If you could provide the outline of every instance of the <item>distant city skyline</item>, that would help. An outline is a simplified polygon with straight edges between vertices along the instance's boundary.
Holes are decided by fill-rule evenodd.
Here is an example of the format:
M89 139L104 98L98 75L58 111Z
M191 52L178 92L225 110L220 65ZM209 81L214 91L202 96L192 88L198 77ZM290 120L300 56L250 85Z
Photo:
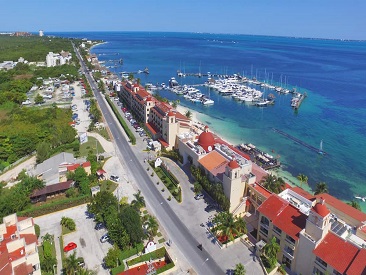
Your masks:
M45 34L53 32L102 31L150 31L223 33L261 35L302 37L311 38L344 39L366 40L366 33L362 30L366 23L364 12L366 8L366 1L358 0L349 1L339 0L310 0L306 1L294 0L272 0L252 1L238 0L228 1L208 0L196 1L191 0L179 1L173 1L161 0L157 1L145 0L126 1L112 0L105 2L93 0L65 0L61 2L52 0L44 1L13 0L6 3L4 12L0 18L0 31L19 31L36 32L43 29Z

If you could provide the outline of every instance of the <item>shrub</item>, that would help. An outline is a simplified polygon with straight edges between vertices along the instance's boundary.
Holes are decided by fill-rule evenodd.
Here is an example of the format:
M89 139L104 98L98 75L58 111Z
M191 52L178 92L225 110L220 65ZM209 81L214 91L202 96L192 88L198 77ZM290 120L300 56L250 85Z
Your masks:
M165 190L165 188L162 188L161 191L164 192Z
M34 224L35 232L35 233L37 237L38 239L40 235L40 226L38 224Z
M170 196L166 199L169 201L171 201L171 196Z

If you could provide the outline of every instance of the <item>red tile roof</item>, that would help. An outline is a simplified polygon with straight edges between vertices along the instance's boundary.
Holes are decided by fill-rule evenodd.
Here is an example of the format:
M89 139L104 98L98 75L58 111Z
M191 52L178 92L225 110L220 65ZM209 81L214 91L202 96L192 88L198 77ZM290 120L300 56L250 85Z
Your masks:
M163 145L161 146L168 147L169 145L169 143L164 140L165 139L159 138L158 141Z
M350 265L358 252L358 248L334 234L329 232L325 237L321 243L314 249L313 253L324 261L339 272L343 274Z
M266 198L270 197L272 193L266 189L261 185L257 184L252 184L251 186L259 193L265 197Z
M299 210L277 195L273 193L269 198L262 203L260 207L258 207L258 211L271 220L274 225L278 227L287 234L296 240L299 239L299 232L305 227L306 221L307 216L299 211Z
M157 131L154 125L150 123L147 123L145 124L152 135L153 135L157 134Z
M25 243L28 245L29 244L35 243L38 244L38 240L36 235L34 234L20 234L20 237L25 239Z
M296 193L309 200L313 200L315 199L314 195L313 195L309 193L303 189L297 186L293 187L288 188L290 189Z
M216 151L212 151L198 161L206 170L212 172L210 173L214 173L215 168L216 170L221 167L223 167L224 171L225 169L226 164L227 166L228 160L219 153Z
M329 214L330 214L330 212L328 208L322 203L318 202L313 208L314 211L322 217L324 218L325 217Z
M366 275L366 251L365 249L361 249L358 253L348 269L346 273L348 275L357 275L361 274L362 275Z
M332 196L328 194L325 193L314 196L317 198L321 198L322 196L325 201L325 204L338 210L353 218L361 223L361 222L366 221L366 213L364 213L343 202Z
M14 275L26 275L31 274L33 273L33 269L32 264L28 264L28 266L25 261L24 263L20 264L15 267L14 268Z

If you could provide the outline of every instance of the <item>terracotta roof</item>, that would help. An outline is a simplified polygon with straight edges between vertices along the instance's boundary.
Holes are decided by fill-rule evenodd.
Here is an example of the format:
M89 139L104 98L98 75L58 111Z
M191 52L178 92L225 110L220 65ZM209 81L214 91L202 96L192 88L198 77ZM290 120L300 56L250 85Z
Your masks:
M322 217L324 218L325 217L330 214L330 213L329 209L323 204L324 203L318 202L313 208L314 211Z
M343 202L332 196L328 194L325 193L314 196L317 198L321 198L322 196L325 201L325 203L328 207L332 207L342 212L360 222L366 221L366 213L364 213Z
M91 167L91 165L90 161L88 161L83 163L80 165L84 168L89 167Z
M201 158L198 162L207 170L211 172L212 171L217 168L221 166L225 167L228 162L228 160L219 153L216 151L212 151L205 156Z
M251 186L259 193L265 197L266 198L270 197L272 193L266 189L261 185L257 184L252 184Z
M73 171L77 169L79 166L80 168L80 164L70 164L72 165L68 165L67 168L68 171Z
M188 118L184 115L179 112L176 112L176 119L179 121L183 121L181 120L188 122L189 124L190 119Z
M212 133L206 130L208 129L206 128L205 127L206 131L202 132L199 136L198 140L198 144L207 152L212 151L215 143L215 141L214 137Z
M258 207L258 211L271 220L274 225L278 227L287 234L296 240L299 239L299 232L305 227L306 221L307 216L299 211L299 210L277 195L273 194Z
M174 112L173 111L169 111L168 116L175 116Z
M34 234L20 234L20 238L21 237L25 239L25 243L28 245L29 244L35 243L38 244L38 240L36 235Z
M59 183L46 186L44 188L35 190L33 192L30 196L30 198L34 198L40 196L50 194L55 192L64 191L65 191L74 185L74 181L70 180L68 181Z
M158 141L163 145L161 146L168 147L169 147L169 143L164 140L165 139L159 138Z
M33 269L32 264L28 264L27 266L26 262L24 262L14 267L14 275L26 275L31 274L33 273Z
M151 133L152 134L154 135L157 134L157 129L156 131L155 126L150 123L146 123L145 125L146 125L148 129Z
M350 266L346 272L347 275L357 275L361 274L362 275L366 275L366 251L365 249L361 249L356 256Z
M309 200L313 200L315 199L314 195L313 195L309 193L303 189L297 186L293 187L288 188L290 189L296 193Z
M102 175L106 173L107 172L102 169L98 169L100 170L97 170L96 174L97 172L97 175Z
M358 248L334 234L329 232L325 237L321 243L314 249L313 253L324 261L339 272L343 274L350 265L358 252Z
M240 168L240 167L234 157L228 164L228 166L232 169Z

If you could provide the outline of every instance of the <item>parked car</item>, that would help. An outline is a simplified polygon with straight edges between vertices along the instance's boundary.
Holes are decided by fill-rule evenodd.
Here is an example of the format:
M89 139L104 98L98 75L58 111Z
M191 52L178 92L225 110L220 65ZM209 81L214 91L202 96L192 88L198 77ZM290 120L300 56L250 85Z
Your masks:
M200 193L201 194L197 194L194 198L197 200L201 200L200 199L204 198L204 195Z
M97 230L101 230L100 229L104 228L104 224L102 222L98 222L95 226L96 231Z
M71 242L67 244L64 248L64 252L68 252L76 248L77 248L77 244L73 242Z
M216 210L216 206L211 204L210 204L206 206L205 211L209 213Z
M120 98L116 97L115 96L114 101L119 101L119 99Z
M108 234L103 235L100 239L100 242L103 243L107 242L108 240L109 242L109 238Z
M122 110L125 114L127 112L127 108L123 107Z
M120 180L119 176L115 175L111 175L110 178L110 180L117 182Z

